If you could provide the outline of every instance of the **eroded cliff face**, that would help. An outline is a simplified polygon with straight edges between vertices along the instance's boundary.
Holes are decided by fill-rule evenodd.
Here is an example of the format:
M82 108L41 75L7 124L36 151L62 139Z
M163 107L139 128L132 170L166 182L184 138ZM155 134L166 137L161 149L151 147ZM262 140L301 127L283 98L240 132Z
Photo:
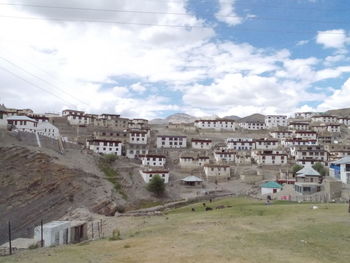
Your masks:
M11 220L13 228L13 238L22 237L32 237L34 226L39 225L41 218L46 222L60 218L73 209L81 207L87 208L92 212L107 215L114 215L117 209L118 205L124 205L124 201L115 192L111 184L97 175L92 173L88 173L80 169L72 168L59 163L55 162L55 158L44 153L40 152L20 146L10 146L6 147L0 147L0 244L6 241L7 237L7 221Z

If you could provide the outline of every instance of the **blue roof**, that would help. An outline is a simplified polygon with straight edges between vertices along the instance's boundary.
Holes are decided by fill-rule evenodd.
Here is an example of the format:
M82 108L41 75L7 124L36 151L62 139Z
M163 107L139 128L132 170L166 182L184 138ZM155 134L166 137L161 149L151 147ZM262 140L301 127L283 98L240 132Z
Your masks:
M267 182L260 186L263 188L280 188L278 189L282 188L282 185L278 184L279 183L272 181L268 181L270 182Z

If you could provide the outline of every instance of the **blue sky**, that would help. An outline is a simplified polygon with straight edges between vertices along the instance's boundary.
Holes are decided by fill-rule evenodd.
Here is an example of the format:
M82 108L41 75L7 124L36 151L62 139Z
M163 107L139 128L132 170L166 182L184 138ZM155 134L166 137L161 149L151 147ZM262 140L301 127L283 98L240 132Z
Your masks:
M349 107L350 91L349 45L350 41L349 22L350 2L343 0L123 0L118 1L48 0L30 0L17 1L1 0L0 5L0 73L0 101L9 107L32 108L38 112L58 112L65 108L74 108L93 113L112 112L128 117L156 118L179 112L200 116L217 115L221 117L228 115L245 116L257 112L267 114L290 114L296 111L324 111L329 109Z

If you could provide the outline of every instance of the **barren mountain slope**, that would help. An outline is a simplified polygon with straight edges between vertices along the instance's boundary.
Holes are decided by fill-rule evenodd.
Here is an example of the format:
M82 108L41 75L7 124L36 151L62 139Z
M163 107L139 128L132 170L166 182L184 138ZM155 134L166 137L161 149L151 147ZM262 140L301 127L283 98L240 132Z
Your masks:
M0 147L0 234L0 244L6 239L7 220L11 220L14 230L14 238L18 237L31 236L34 226L39 224L40 220L48 221L57 219L62 216L71 209L79 207L85 207L94 212L109 215L114 215L118 203L122 202L114 192L112 185L95 174L87 173L79 169L69 168L61 164L54 162L54 158L46 154L28 149L20 146L12 146L8 147Z

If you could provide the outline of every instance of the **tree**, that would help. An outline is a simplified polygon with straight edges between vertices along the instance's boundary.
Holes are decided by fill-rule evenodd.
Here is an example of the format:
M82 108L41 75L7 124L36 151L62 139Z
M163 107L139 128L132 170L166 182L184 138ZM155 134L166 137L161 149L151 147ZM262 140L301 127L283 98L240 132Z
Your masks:
M295 176L297 172L303 168L304 167L298 164L294 164L296 165L293 165L292 170L293 175Z
M159 176L161 175L154 175L150 181L147 186L147 190L157 195L157 196L161 196L164 193L165 189L165 185L164 180Z
M322 164L318 162L319 163L316 163L311 167L315 170L319 172L322 177L326 176L328 173L327 167L326 169Z

